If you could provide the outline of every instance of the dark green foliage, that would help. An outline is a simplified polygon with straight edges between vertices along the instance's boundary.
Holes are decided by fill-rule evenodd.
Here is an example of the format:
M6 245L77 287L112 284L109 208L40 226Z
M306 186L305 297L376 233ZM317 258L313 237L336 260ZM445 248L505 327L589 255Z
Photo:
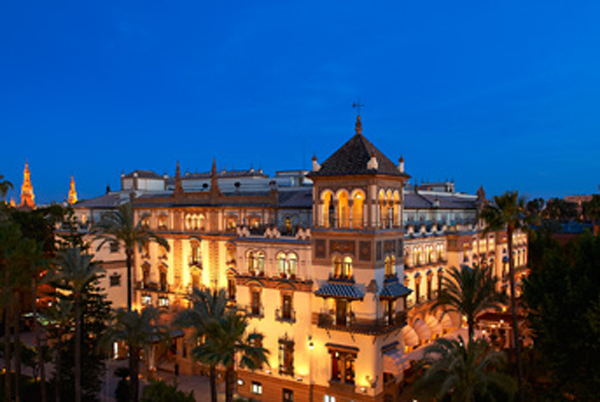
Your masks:
M141 402L195 402L194 393L193 391L186 393L178 389L177 382L173 385L169 385L163 381L151 381L151 383L143 389L142 394Z
M546 202L546 206L542 212L544 218L558 221L565 222L576 219L578 215L577 208L577 204L570 202L564 200L560 198L551 198Z
M592 200L588 201L583 204L583 211L586 219L592 222L596 222L600 221L600 195L596 194L592 196Z
M82 358L82 401L99 401L101 388L106 369L105 364L106 355L100 347L101 338L107 327L105 319L110 316L110 303L105 300L105 295L101 293L96 282L88 285L83 293L81 309L82 313ZM70 337L64 341L64 345L61 351L61 400L66 401L75 400L74 388L75 378L74 370L75 350L75 338L72 331Z
M129 369L125 367L120 367L115 370L114 375L120 379L117 385L115 392L115 398L117 402L126 402L130 401L131 397L131 386L129 376Z
M557 400L564 399L571 395L577 400L595 400L600 392L600 239L587 233L564 247L543 238L536 240L545 242L543 255L533 268L531 274L524 284L523 300L529 309L528 320L535 342L536 356L541 360L537 366L543 366L547 371L544 381L538 382L536 392L547 394L549 401L552 395L559 395Z
M413 391L416 395L441 401L464 402L510 401L515 390L514 380L503 372L506 364L506 357L503 352L495 352L485 339L479 338L466 343L460 336L457 340L439 338L431 345L426 348L423 359L419 362L419 370L420 374Z

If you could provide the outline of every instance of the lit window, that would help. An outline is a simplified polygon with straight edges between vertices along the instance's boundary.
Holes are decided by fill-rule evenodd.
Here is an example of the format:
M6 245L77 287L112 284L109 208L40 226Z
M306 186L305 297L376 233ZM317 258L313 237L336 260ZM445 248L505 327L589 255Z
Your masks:
M262 395L262 384L258 382L253 381L252 384L252 393L258 395Z
M287 340L279 340L279 374L293 376L294 374L294 342Z
M335 396L325 395L324 394L323 402L336 402L336 400Z
M284 387L283 392L282 402L293 402L294 400L293 390L286 389Z
M142 295L141 300L142 305L151 305L152 301L152 299L150 295Z
M159 306L162 307L168 307L169 305L169 301L168 297L159 297L158 302Z

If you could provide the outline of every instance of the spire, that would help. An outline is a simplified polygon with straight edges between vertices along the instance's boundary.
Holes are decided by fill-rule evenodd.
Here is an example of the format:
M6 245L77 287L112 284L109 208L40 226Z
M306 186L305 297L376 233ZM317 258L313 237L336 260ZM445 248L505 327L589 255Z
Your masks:
M181 173L180 164L178 160L176 165L175 182L175 186L174 195L178 196L183 194L183 189L182 184Z
M217 171L216 158L213 158L213 162L211 172L211 187L210 189L211 193L216 194L220 194L220 188L219 190Z
M78 200L77 192L76 192L74 176L72 174L70 184L70 189L68 195L68 204L72 205L76 203Z
M24 174L24 178L23 183L21 189L21 200L20 207L26 206L30 208L35 208L35 196L33 191L33 187L31 183L30 172L28 164L27 160L25 164Z

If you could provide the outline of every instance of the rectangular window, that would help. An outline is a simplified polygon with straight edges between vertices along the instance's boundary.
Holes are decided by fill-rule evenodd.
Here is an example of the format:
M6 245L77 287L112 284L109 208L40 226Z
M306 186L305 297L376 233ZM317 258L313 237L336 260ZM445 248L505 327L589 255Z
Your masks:
M141 297L141 301L142 305L151 305L152 303L152 299L150 295L142 295Z
M338 382L343 382L347 384L355 384L355 367L356 355L355 353L336 350L330 350L331 358L331 381Z
M294 342L287 340L279 340L279 375L287 375L294 376Z
M293 402L294 400L293 391L288 389L285 389L284 387L283 392L283 399L282 397L283 402Z
M288 294L284 294L283 296L282 294L282 312L281 317L283 320L290 321L293 319L292 299L292 295Z
M335 396L325 395L324 394L323 402L336 402L336 400Z
M117 274L116 274L109 276L110 280L110 286L113 287L120 286L121 280L121 275Z
M261 300L261 295L260 291L252 291L251 296L251 314L255 316L261 316L262 311Z
M110 243L110 252L113 253L118 253L119 251L119 244L117 243Z
M258 395L262 395L262 384L258 382L253 381L252 384L252 390L251 388L252 393Z

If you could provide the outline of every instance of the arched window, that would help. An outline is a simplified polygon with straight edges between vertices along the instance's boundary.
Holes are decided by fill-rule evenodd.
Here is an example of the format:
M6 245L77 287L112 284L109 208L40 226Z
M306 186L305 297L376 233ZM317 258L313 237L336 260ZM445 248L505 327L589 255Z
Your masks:
M352 207L351 228L363 228L364 223L363 219L364 201L365 195L361 192L356 192L352 200Z
M322 196L322 218L321 225L324 227L334 227L334 215L333 198L331 192L327 191Z
M150 282L150 265L146 263L145 262L142 266L142 287L145 288L149 286Z
M248 271L253 274L256 266L256 259L255 255L253 251L249 251L247 255L247 265Z
M342 277L348 279L352 277L353 273L352 258L347 256L348 257L344 257L343 262L342 273Z
M393 223L395 227L401 226L400 225L400 195L398 191L395 191L393 195Z
M279 273L281 277L285 277L287 274L286 261L286 257L284 253L279 253L277 256L278 267Z
M343 191L338 196L338 217L339 227L344 228L348 228L350 223L349 210L349 200L347 192Z
M257 253L257 263L256 267L257 275L264 275L265 269L265 256L264 252L261 251Z
M297 268L298 264L297 257L294 253L290 253L289 255L288 253L288 265L289 271L288 269L288 274L293 277L293 276L297 275Z
M229 231L235 231L237 227L237 216L233 215L229 215L226 219L226 230Z
M386 256L385 261L385 275L387 276L391 275L391 260L389 256Z
M235 244L231 243L230 242L227 246L227 259L226 263L230 265L235 265L236 261L236 248Z
M378 226L382 228L385 228L386 215L386 205L385 194L382 189L379 194L379 219Z
M333 277L336 278L340 278L342 275L342 261L340 257L338 256L334 256L333 259Z

